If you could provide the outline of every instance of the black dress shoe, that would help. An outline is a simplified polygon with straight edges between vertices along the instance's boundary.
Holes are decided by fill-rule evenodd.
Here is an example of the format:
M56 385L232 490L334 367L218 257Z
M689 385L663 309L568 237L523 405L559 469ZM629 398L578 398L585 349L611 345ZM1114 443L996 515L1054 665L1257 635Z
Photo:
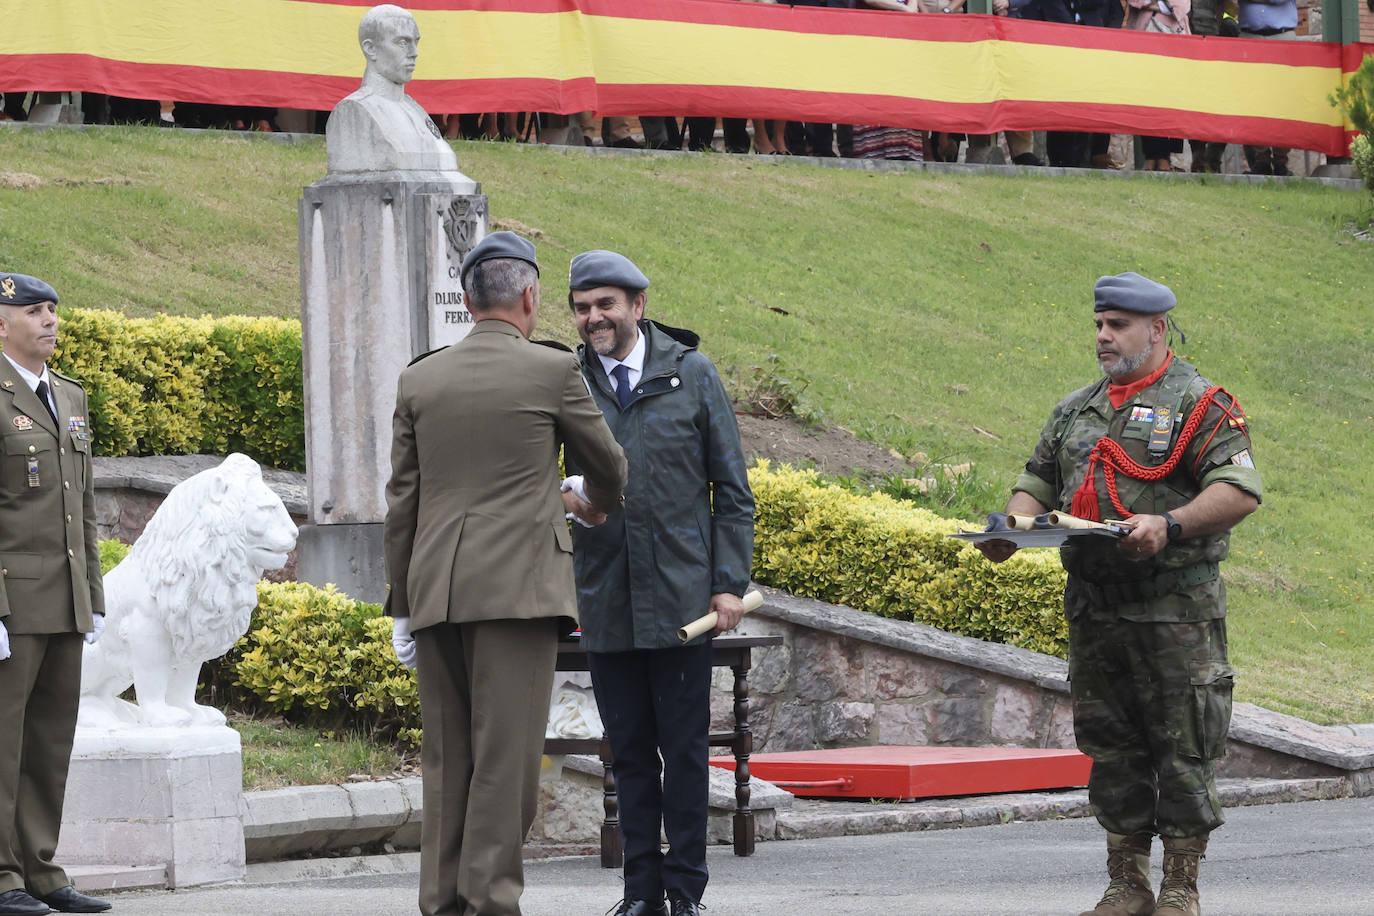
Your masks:
M63 913L97 913L106 911L111 909L111 904L105 900L81 894L70 884L38 899L54 910Z
M1043 167L1046 165L1045 161L1031 152L1025 152L1012 157L1012 163L1020 166Z
M621 901L609 916L669 916L668 908L662 900L652 901L641 899L633 899L626 898Z
M48 906L21 889L14 889L0 894L0 916L40 916L53 912Z
M685 896L670 893L669 898L671 912L669 916L699 916L703 907L697 902Z

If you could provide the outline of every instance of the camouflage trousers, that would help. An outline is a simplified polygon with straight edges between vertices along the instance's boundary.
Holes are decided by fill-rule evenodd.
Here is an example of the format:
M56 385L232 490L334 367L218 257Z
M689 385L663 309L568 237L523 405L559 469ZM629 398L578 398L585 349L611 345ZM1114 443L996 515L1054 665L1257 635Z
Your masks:
M1072 584L1065 602L1070 611L1070 672L1075 732L1079 749L1093 759L1089 788L1090 801L1097 820L1110 832L1126 835L1144 833L1175 837L1204 837L1224 822L1216 790L1213 760L1224 755L1231 714L1233 672L1228 663L1225 618L1189 623L1136 622L1092 613L1072 596Z

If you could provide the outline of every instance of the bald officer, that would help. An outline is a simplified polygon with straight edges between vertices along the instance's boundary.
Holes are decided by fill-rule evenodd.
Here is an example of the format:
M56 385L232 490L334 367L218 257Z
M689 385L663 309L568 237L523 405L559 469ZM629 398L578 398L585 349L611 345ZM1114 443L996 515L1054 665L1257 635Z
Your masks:
M1099 278L1095 288L1096 356L1104 377L1068 396L1055 408L1006 508L1009 513L1036 515L1053 508L1093 520L1120 519L1130 534L1120 539L1074 538L1062 548L1062 564L1069 574L1064 601L1069 630L1070 682L1077 744L1093 760L1089 790L1094 815L1107 832L1109 886L1097 906L1082 916L1199 916L1198 871L1210 834L1223 820L1215 782L1214 761L1225 753L1234 675L1227 659L1226 590L1217 565L1228 553L1230 529L1256 509L1263 495L1244 413L1233 396L1206 380L1167 347L1169 316L1177 301L1170 288L1132 272ZM1160 835L1164 851L1162 883L1157 901L1148 880L1153 836ZM1006 540L978 545L991 560L1002 562L1016 549Z
M561 496L558 460L560 444L588 477L587 495L602 511L617 508L626 479L626 460L583 382L577 360L569 350L530 343L541 297L535 247L510 231L489 235L465 258L460 275L475 325L463 341L414 362L400 377L393 426L392 475L386 491L385 552L390 585L386 611L394 618L394 645L400 660L417 666L421 704L424 815L421 842L420 911L427 916L519 916L523 881L521 847L534 815L558 638L576 619L571 541Z
M86 395L80 384L47 367L58 339L57 292L35 277L0 272L0 435L3 439L0 474L0 911L0 916L30 916L52 912L91 913L110 909L108 902L80 894L52 859L57 843L79 699L83 635L93 643L103 628L103 590L94 511L90 437Z

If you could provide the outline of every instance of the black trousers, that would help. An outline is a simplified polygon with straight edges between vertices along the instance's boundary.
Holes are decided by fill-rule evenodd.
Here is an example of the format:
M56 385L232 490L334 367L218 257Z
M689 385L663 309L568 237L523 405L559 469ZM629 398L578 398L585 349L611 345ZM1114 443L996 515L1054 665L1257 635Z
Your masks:
M625 899L659 900L666 891L699 902L707 884L708 750L711 649L709 642L680 648L587 654L597 702L614 758L613 771L620 808L620 825L624 846ZM660 848L660 826L669 843L666 853Z

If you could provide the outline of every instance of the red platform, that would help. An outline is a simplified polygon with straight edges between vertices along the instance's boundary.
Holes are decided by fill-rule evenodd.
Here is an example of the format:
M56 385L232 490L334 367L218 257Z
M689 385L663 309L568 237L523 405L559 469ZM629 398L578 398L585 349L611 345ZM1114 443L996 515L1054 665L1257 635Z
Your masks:
M798 796L844 798L893 798L906 799L999 793L1086 786L1092 759L1074 750L979 747L934 747L874 746L853 748L753 754L749 759L751 775L775 784ZM711 757L710 764L734 771L736 761L731 757Z

